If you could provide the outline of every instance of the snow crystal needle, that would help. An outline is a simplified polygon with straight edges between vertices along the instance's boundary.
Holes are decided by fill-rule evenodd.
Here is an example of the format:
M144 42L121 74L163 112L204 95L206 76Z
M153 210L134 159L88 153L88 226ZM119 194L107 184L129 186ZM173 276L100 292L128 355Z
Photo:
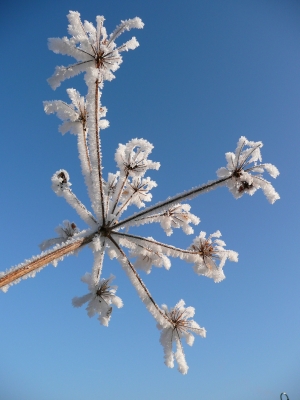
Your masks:
M34 275L51 262L55 265L66 256L78 251L87 245L93 250L94 264L91 273L84 274L82 281L88 285L88 294L73 299L73 304L76 308L86 303L88 316L97 315L101 324L108 326L112 314L113 306L122 307L124 302L116 295L117 286L112 286L113 274L108 278L101 277L105 252L110 258L117 258L144 304L156 321L161 333L160 341L164 349L165 364L172 368L176 359L180 373L186 374L188 369L182 345L182 337L191 346L194 340L193 334L205 337L207 331L191 319L195 312L194 307L186 307L182 299L172 309L156 303L137 271L141 269L149 274L153 266L169 269L171 265L169 257L177 257L192 264L196 274L205 276L219 282L225 278L223 270L226 259L237 262L238 254L234 251L225 249L225 242L219 239L221 235L220 230L208 235L201 231L188 248L183 249L159 242L153 238L139 236L128 233L129 227L158 222L169 237L173 233L173 229L180 228L187 234L193 234L192 224L197 226L201 220L190 212L190 205L181 203L221 186L227 186L237 199L245 193L252 195L260 187L271 204L280 198L271 184L262 175L265 170L275 179L280 172L271 164L261 163L261 142L252 142L243 137L239 139L235 153L226 153L227 166L217 170L218 179L169 198L145 209L145 203L152 200L151 190L157 183L145 176L149 169L159 170L160 164L149 159L153 146L145 139L133 139L126 144L120 144L115 153L115 159L118 169L117 173L110 173L104 180L100 131L108 127L110 123L105 119L107 110L100 102L104 82L112 80L122 61L122 52L135 49L139 45L135 37L118 47L115 42L121 34L134 28L141 29L144 25L140 18L125 20L108 36L105 29L103 16L96 16L96 26L86 21L82 23L78 12L71 11L68 16L68 32L71 37L49 39L49 48L54 52L74 57L76 61L73 65L56 67L54 74L48 81L53 89L59 87L61 82L83 72L88 91L84 98L76 89L67 89L71 104L58 100L44 102L44 109L47 114L55 113L63 122L59 129L62 134L69 132L76 135L81 166L93 211L89 211L72 191L70 177L66 170L60 169L52 177L52 188L57 195L63 197L75 210L89 228L80 231L75 224L67 221L57 228L58 237L43 242L40 246L42 253L0 274L0 287L5 293L9 286ZM131 204L144 209L123 220L122 215Z

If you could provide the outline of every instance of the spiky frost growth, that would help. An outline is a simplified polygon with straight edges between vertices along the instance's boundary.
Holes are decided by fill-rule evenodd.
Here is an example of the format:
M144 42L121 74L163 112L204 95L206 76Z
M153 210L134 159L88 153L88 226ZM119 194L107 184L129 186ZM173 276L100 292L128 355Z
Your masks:
M239 198L245 193L252 195L260 188L262 189L269 202L272 204L281 197L279 195L270 183L262 177L262 172L267 171L274 179L279 175L279 171L274 165L267 163L261 164L262 159L260 150L263 145L261 141L257 142L249 141L243 136L238 141L235 153L229 152L225 154L227 162L227 166L221 168L217 171L217 175L221 178L227 177L231 177L231 179L227 181L227 185L235 198Z
M181 342L183 336L190 346L194 339L193 332L205 338L206 331L193 321L194 307L185 308L182 300L169 310L166 305L159 307L136 269L150 274L152 266L169 269L171 265L170 256L193 264L195 272L220 282L224 278L223 267L226 260L237 261L237 252L224 249L225 243L218 238L222 234L218 231L206 238L206 233L201 231L187 250L160 242L151 237L138 236L128 232L131 227L158 222L169 237L175 228L181 228L187 234L194 233L191 224L198 225L201 219L190 212L190 205L183 202L222 186L227 185L236 198L240 197L245 192L252 195L258 188L262 189L271 203L279 198L271 184L261 176L265 169L274 179L279 172L272 164L260 164L262 142L251 142L243 137L239 140L236 153L226 153L227 167L218 170L219 179L190 189L146 208L145 204L152 199L151 190L158 185L147 175L148 170L159 170L160 163L148 159L154 146L146 140L136 138L118 146L115 156L118 171L109 174L106 182L103 177L103 166L100 131L108 126L108 122L104 119L107 109L100 104L104 81L114 78L113 72L118 69L122 61L121 51L137 48L138 43L134 37L118 48L114 42L124 31L144 26L139 18L123 21L109 37L103 25L104 17L96 16L97 27L86 21L81 22L79 13L71 11L68 17L69 22L68 31L72 38L49 39L49 48L55 52L74 57L78 63L65 67L57 67L49 82L54 89L64 80L84 71L88 91L84 98L74 89L67 89L71 104L58 100L44 102L46 114L56 113L63 122L59 129L63 134L69 131L76 135L82 172L87 186L93 212L89 211L72 191L69 173L64 169L58 170L52 177L52 188L56 194L66 200L90 228L80 231L73 222L66 221L57 229L58 237L41 243L41 249L52 248L0 274L0 289L6 291L12 285L28 277L34 277L36 273L50 263L55 265L67 255L77 253L88 244L94 255L94 263L91 273L86 273L82 279L88 285L89 293L73 299L73 306L78 307L86 303L89 317L97 314L101 324L107 326L111 316L112 306L120 307L124 304L116 294L116 287L111 285L112 275L107 279L101 278L105 254L118 260L141 300L162 331L160 340L164 348L166 366L173 367L175 357L180 372L185 374L188 370ZM122 219L123 212L131 206L137 207L139 211Z
M199 236L196 237L193 242L189 249L197 254L189 259L195 263L193 268L195 272L199 275L203 275L207 277L211 278L217 283L222 281L225 277L223 270L223 268L227 259L231 261L238 262L238 253L234 251L224 249L225 243L224 241L219 239L221 235L220 231L217 231L206 238L206 232L201 231Z
M115 277L112 275L107 279L101 279L99 284L95 285L94 281L90 273L86 273L81 279L84 283L88 284L89 293L83 296L79 297L73 297L72 303L74 307L80 307L87 302L89 303L86 308L88 316L92 318L95 314L99 314L98 319L102 325L107 326L110 320L112 311L112 304L119 308L123 307L122 299L115 295L118 286L111 286L110 284Z
M206 330L198 325L195 321L190 319L194 316L196 310L192 307L184 307L185 303L182 299L175 306L169 310L165 304L161 306L169 322L168 326L157 325L158 329L161 329L160 343L162 344L164 351L165 364L170 368L174 368L174 357L177 362L179 372L186 374L189 368L186 362L181 340L183 337L189 346L192 346L194 341L194 333L202 337L206 337ZM173 351L173 343L176 347L176 352Z

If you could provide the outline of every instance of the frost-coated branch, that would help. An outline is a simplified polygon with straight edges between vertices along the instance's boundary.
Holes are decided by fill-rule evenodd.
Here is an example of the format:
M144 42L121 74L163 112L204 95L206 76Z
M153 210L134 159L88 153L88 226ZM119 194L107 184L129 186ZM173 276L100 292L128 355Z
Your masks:
M118 222L114 227L115 228L128 227L134 225L139 225L143 218L149 217L150 221L148 222L152 222L151 219L152 215L154 218L154 213L166 211L174 205L184 200L190 200L201 194L206 193L222 185L232 177L230 176L225 178L219 179L200 186L184 192L169 198L162 202L160 202L140 212L136 213L132 216L127 218L122 221Z
M93 238L92 244L94 255L94 263L91 276L95 284L99 282L101 275L103 265L105 250L105 237L101 237L98 235Z
M196 253L195 251L182 249L157 241L152 238L146 238L139 236L131 234L126 233L122 233L113 231L111 236L118 236L122 243L125 247L132 248L132 244L138 244L147 246L152 249L160 252L167 255L167 256L178 257L182 259L189 255L195 255ZM122 239L126 239L123 242Z
M124 252L114 239L110 236L109 238L117 250L119 254L118 260L121 264L126 273L137 292L140 298L145 305L148 310L152 315L157 322L163 326L165 326L168 321L163 311L159 307L151 295L146 286L140 277L132 264L129 260Z
M99 119L100 98L99 91L99 79L94 80L93 76L87 75L86 79L88 87L87 102L87 108L88 116L87 120L88 136L88 141L91 165L92 165L91 171L93 187L93 202L95 211L97 218L101 221L105 219L103 202L104 198L103 190L102 169L101 140L100 142Z

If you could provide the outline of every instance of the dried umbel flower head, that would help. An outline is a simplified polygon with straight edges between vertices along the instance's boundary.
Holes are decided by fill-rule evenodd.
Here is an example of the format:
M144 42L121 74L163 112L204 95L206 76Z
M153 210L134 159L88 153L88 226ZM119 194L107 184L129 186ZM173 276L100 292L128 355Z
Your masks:
M45 241L41 245L42 253L0 274L0 287L4 292L11 285L34 275L51 262L55 265L67 255L77 253L87 245L93 251L94 263L91 272L84 275L82 281L88 285L89 293L73 299L73 306L78 307L86 303L89 317L97 314L101 324L108 326L113 306L122 307L122 301L116 294L117 287L111 285L112 275L107 279L101 278L105 255L118 260L140 298L157 323L162 332L160 340L164 348L165 362L168 367L173 367L176 358L179 371L185 375L188 369L183 350L181 338L185 338L188 345L192 345L195 333L205 338L206 331L193 320L194 307L185 308L183 299L169 310L165 305L159 307L137 270L150 273L152 266L169 269L171 265L170 257L193 263L195 272L220 282L224 278L223 267L226 259L237 262L237 252L224 249L225 243L219 239L221 233L217 231L206 238L206 233L201 231L187 250L160 242L151 237L138 236L128 232L129 228L152 223L159 223L168 237L172 234L174 228L181 228L185 234L193 234L192 224L197 225L201 220L190 212L191 206L185 202L219 187L227 185L236 198L241 197L245 193L252 194L261 187L271 203L279 198L271 184L262 177L264 170L276 177L279 171L270 164L260 164L262 142L251 142L242 136L234 153L226 153L227 166L218 170L219 179L190 189L146 208L145 204L152 199L151 191L157 184L146 174L151 170L159 170L160 164L148 158L154 146L145 139L133 139L117 148L115 155L118 171L109 174L106 182L103 177L103 163L100 131L110 125L104 118L107 110L101 103L102 90L105 81L114 79L113 72L118 69L122 61L121 52L138 47L138 43L134 37L119 47L114 43L120 34L133 28L143 28L143 22L137 17L122 22L109 37L103 25L104 17L96 16L96 28L88 21L81 22L79 13L71 11L68 16L70 37L49 39L49 48L55 52L71 56L76 59L76 63L67 67L57 67L54 74L49 80L50 85L55 89L66 79L84 72L88 95L82 96L73 88L67 90L71 104L56 100L43 103L47 114L55 113L63 122L59 129L63 133L69 131L76 135L80 162L91 205L91 211L73 193L68 172L61 168L52 177L52 188L57 195L64 198L86 225L85 229L79 230L75 224L66 221L56 229L59 237ZM137 207L138 211L123 218L123 213L131 206Z

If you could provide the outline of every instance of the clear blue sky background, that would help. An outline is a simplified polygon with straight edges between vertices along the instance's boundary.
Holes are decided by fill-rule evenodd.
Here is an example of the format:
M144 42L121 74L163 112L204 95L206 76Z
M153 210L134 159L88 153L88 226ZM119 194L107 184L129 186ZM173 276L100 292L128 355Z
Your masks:
M193 348L185 347L190 370L186 377L164 366L158 331L152 318L144 308L117 262L105 261L104 276L114 273L125 308L114 311L109 328L102 327L96 319L89 319L84 309L73 309L71 303L72 296L85 294L86 288L79 278L92 267L92 254L87 248L76 257L69 257L56 267L49 266L35 277L10 288L7 294L0 293L0 400L188 399L225 400L279 399L280 392L286 391L292 400L300 399L299 216L300 45L300 3L292 0L152 0L22 1L10 0L1 5L0 25L1 43L1 133L0 137L1 271L39 252L38 243L55 235L53 228L66 219L73 220L83 229L83 224L63 199L56 197L50 188L50 177L59 167L69 170L75 193L88 205L88 200L80 170L75 138L69 134L63 137L57 131L59 120L43 113L42 100L67 99L65 89L74 87L85 93L82 75L66 82L54 93L46 82L56 65L66 65L70 60L47 50L47 38L67 35L66 15L70 9L79 11L84 19L95 21L96 14L105 15L109 33L120 20L140 16L145 23L144 31L134 31L141 45L137 50L124 54L124 62L114 82L106 83L102 99L112 126L102 134L105 173L115 171L114 152L117 145L135 137L143 137L154 144L153 160L162 162L161 170L150 175L159 185L153 190L154 202L216 177L215 171L225 164L224 152L234 150L239 136L264 141L263 160L275 164L282 173L274 184L282 199L271 206L261 192L235 200L225 187L193 200L192 211L202 219L195 232L221 230L228 247L240 253L239 264L227 263L225 268L226 280L219 284L194 274L190 265L175 259L170 271L156 269L144 279L159 304L173 305L182 298L196 309L195 320L207 329L207 339L196 338ZM139 232L186 248L193 239L178 231L168 239L157 225ZM133 35L120 37L119 43Z

